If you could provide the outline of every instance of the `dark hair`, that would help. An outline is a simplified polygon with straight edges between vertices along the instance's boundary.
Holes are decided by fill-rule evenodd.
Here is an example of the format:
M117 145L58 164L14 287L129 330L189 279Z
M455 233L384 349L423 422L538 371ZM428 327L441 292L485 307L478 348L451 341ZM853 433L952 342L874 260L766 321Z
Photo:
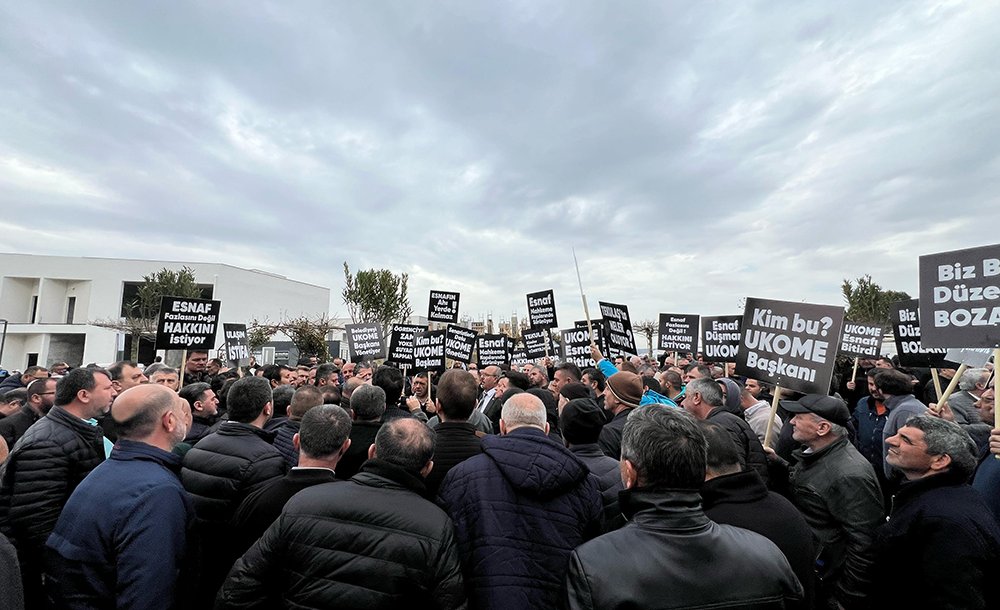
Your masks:
M569 362L564 362L555 367L554 372L562 371L569 375L574 381L580 381L582 377L580 368L576 364Z
M924 434L924 441L927 445L926 454L931 456L942 455L948 455L951 459L950 470L958 472L964 480L973 474L977 464L977 448L975 443L965 431L958 424L932 416L923 415L910 418L904 425L921 430Z
M478 391L478 385L474 376L466 371L455 369L450 369L443 374L438 384L436 398L445 417L449 420L467 420L475 409Z
M216 365L220 367L222 367L224 363L223 362L220 358L214 358L209 361L209 362Z
M327 362L316 367L315 385L319 386L319 380L329 378L332 373L339 373L339 369L334 365Z
M606 376L598 369L593 367L589 367L582 370L581 380L582 382L582 375L587 375L597 386L598 392L603 392L606 387Z
M664 378L669 385L679 390L683 384L683 380L681 375L675 371L666 370L663 374Z
M383 365L378 367L373 374L371 381L372 385L382 388L385 393L386 404L394 404L398 403L404 387L404 378L402 372L395 367Z
M381 426L375 438L375 450L377 458L395 465L414 473L422 469L433 456L435 445L435 434L433 430L414 418L398 418L390 421Z
M10 403L16 401L18 402L19 406L23 406L27 401L28 392L26 388L15 388L5 392L0 400L1 400L5 403Z
M642 382L646 388L653 391L657 393L661 393L661 387L658 381L654 377L648 376L642 376L641 378Z
M289 405L290 405L296 389L290 385L286 384L273 388L272 399L275 415L285 416Z
M560 389L560 394L569 400L580 398L587 398L591 397L591 391L590 387L580 382L571 382L564 385Z
M175 397L173 393L168 391L155 391L147 398L130 418L120 422L113 418L119 438L130 439L139 439L147 437L155 431L158 422L163 413L170 409L174 403Z
M219 401L218 409L220 413L227 412L228 408L227 398L229 391L239 378L229 378L225 380L220 389L216 394Z
M697 363L691 363L684 369L687 374L693 370L697 370L703 378L712 378L712 372L711 368L706 365L701 364Z
M186 400L193 409L195 402L202 400L204 393L212 388L209 383L197 382L184 386L179 390L178 395L182 398Z
M21 377L28 376L34 376L34 374L40 371L44 371L48 372L48 369L41 366L35 365L27 367Z
M304 385L295 390L287 412L288 416L293 419L302 419L307 412L318 406L323 404L323 395L320 389L314 386L308 385Z
M113 381L120 381L125 367L138 367L137 363L133 361L120 361L111 365L107 370L111 376L110 379Z
M271 364L263 367L261 376L270 381L281 383L281 375L282 371L293 371L293 369L287 366Z
M386 395L384 390L380 386L366 384L362 384L351 394L350 401L350 405L355 414L357 419L361 421L371 421L378 420L385 413L386 407Z
M707 421L699 421L698 424L707 442L707 468L716 472L728 470L735 466L739 469L739 454L735 441L727 430L720 425Z
M694 490L699 489L704 482L707 459L707 443L703 433L692 416L679 409L665 408L661 405L645 405L632 410L625 423L621 445L621 457L630 461L636 468L639 486Z
M341 401L341 391L339 387L331 385L321 387L321 391L324 404L330 404L339 405Z
M50 380L56 383L55 379L48 378L44 379L37 379L28 384L26 388L26 401L30 401L33 396L43 394L47 385Z
M237 422L250 423L259 417L267 403L273 402L273 395L269 380L259 377L246 377L236 381L229 390L226 401L229 420Z
M334 455L341 447L349 436L352 428L351 418L345 410L335 405L320 405L310 409L303 415L299 430L300 451L309 457L316 458L324 458Z
M509 380L510 387L515 387L523 391L525 391L531 387L529 378L523 373L511 370L503 375Z
M903 396L911 393L913 387L910 376L894 369L885 369L876 374L874 381L877 388L884 394L892 396Z
M75 401L80 390L92 391L96 386L97 382L95 378L96 375L105 375L110 382L111 376L105 369L96 367L80 367L69 372L57 381L55 400L54 404L58 406L68 405Z

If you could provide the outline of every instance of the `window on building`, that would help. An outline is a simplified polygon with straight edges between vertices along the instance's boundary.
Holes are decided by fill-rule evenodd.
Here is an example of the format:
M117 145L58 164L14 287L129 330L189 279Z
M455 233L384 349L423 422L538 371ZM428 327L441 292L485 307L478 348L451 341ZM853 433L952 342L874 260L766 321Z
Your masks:
M31 311L30 316L29 323L32 324L36 323L36 319L38 306L38 295L33 295L31 303Z
M67 298L67 303L66 324L73 324L74 322L76 299L75 295Z

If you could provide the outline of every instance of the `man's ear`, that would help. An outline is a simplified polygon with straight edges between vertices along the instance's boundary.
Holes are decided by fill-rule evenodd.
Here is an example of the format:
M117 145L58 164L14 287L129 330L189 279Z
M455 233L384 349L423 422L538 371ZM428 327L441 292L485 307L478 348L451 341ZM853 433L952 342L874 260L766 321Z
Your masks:
M623 486L626 489L630 489L636 485L638 477L636 468L630 460L626 459L620 459L620 474Z
M505 423L503 419L499 420L500 434L502 436L507 434L506 424Z
M426 478L433 468L434 464L433 460L429 460L425 466L420 470L420 477Z
M376 457L376 456L375 443L371 444L368 450L368 459L372 459Z
M296 452L300 451L300 434L296 432L293 436L292 441L293 446Z
M339 453L340 456L343 456L347 451L351 445L352 442L350 438L347 438L340 448Z
M930 469L935 472L942 472L949 468L952 462L951 456L946 454L942 454L933 457L930 464Z

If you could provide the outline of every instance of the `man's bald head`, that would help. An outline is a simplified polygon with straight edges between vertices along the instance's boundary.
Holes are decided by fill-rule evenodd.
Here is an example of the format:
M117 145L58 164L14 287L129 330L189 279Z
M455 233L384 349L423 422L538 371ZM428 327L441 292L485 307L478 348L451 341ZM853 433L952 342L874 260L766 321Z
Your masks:
M139 440L147 438L156 431L161 418L167 411L176 410L180 414L179 401L183 400L174 392L162 385L150 384L143 384L128 389L118 396L112 406L111 415L118 428L119 437L131 440Z
M504 403L501 413L501 429L505 434L517 428L528 426L548 432L548 428L545 405L539 398L529 393L519 393L511 397Z

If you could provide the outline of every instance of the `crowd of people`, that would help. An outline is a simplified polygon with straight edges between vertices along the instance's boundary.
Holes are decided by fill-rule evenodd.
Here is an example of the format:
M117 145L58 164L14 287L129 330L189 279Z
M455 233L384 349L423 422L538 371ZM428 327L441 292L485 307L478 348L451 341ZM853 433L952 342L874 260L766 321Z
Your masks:
M737 376L731 364L706 362L699 353L607 358L593 345L593 368L546 359L519 365L467 365L410 375L391 363L304 360L295 365L229 367L204 351L189 352L180 368L123 361L109 365L31 367L0 382L0 609L95 608L572 608L1000 608L987 574L1000 572L1000 431L993 427L993 365L964 371L950 399L941 402L925 371L905 371L888 358L862 360L855 379L848 364L827 395L783 393L775 411L767 383Z

